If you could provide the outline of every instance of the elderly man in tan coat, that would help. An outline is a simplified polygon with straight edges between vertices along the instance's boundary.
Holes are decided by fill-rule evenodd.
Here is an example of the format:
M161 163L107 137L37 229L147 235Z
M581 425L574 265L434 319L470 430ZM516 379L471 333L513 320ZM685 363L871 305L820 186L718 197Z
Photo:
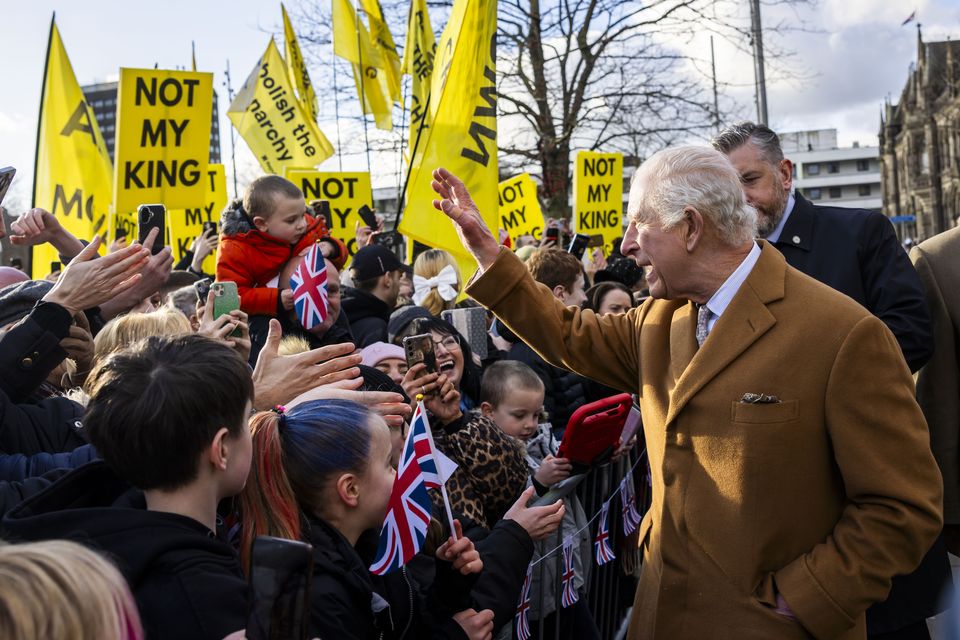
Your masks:
M680 147L658 152L640 167L632 181L628 211L631 220L620 250L646 269L652 298L626 314L602 316L563 304L533 280L517 257L498 246L461 181L444 169L435 170L433 187L442 198L433 203L455 222L464 245L477 260L480 272L467 290L549 362L639 396L653 484L652 504L639 531L644 560L629 637L679 639L866 638L864 610L887 595L892 576L913 570L941 528L942 485L909 371L891 331L858 304L787 265L779 252L755 238L756 213L745 201L737 173L722 154L706 147Z

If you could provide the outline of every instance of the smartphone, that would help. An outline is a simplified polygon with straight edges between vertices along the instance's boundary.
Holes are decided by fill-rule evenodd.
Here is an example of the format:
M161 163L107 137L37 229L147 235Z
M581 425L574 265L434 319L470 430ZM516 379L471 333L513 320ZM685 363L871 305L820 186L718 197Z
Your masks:
M369 206L365 204L359 207L358 212L364 224L374 231L379 230L379 224L374 211Z
M16 169L13 167L5 167L0 170L0 202L1 204L11 184L16 173Z
M212 235L216 236L218 232L217 223L212 221L210 222L204 222L202 225L202 231L203 235L207 235L212 233Z
M19 270L23 270L23 262L21 258L17 257L10 258L10 265L14 268Z
M120 241L118 240L124 239L128 236L128 232L126 228L121 227L116 229L115 234L115 241Z
M203 278L197 281L193 284L200 303L205 304L212 284L211 278L207 277L208 278Z
M638 405L634 403L629 412L622 431L620 435L620 446L627 444L632 437L637 433L642 425L641 413Z
M138 240L140 244L144 244L147 236L153 228L160 229L151 248L151 254L156 255L163 249L165 240L165 207L161 204L152 204L138 206Z
M472 351L482 359L486 359L488 355L487 344L487 325L486 310L481 307L468 307L441 311L441 318L453 326L468 342Z
M329 202L325 200L315 200L310 202L310 206L313 210L314 217L322 217L328 230L333 228L332 215Z
M61 262L57 261L52 261L50 265L50 274L61 272L62 268Z
M582 260L585 251L591 239L589 235L577 233L573 237L568 246L567 251L569 253L579 260Z
M602 234L592 234L589 241L588 246L590 248L602 247L604 244L604 239Z
M402 243L402 235L396 231L380 231L372 233L371 237L371 242L374 244L379 244L387 247L393 251Z
M552 241L558 244L560 235L560 230L555 227L551 227L546 229L545 233L545 237L547 241Z
M404 337L403 344L408 369L421 362L425 364L427 373L436 373L438 369L434 349L432 334L421 334L419 335Z
M240 300L236 283L228 281L212 283L211 288L214 293L214 320L222 316L240 308ZM239 328L230 333L230 337L241 337L241 332Z
M312 545L303 542L266 536L258 536L254 541L251 552L250 583L253 604L247 621L246 640L303 640L307 638L309 617L311 608L310 595L314 558Z

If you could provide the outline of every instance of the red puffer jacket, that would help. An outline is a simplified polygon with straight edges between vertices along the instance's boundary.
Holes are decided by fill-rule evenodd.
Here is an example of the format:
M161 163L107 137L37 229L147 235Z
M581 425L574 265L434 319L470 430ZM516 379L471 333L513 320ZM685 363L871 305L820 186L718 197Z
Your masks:
M295 245L288 244L251 227L248 219L229 209L221 217L222 236L220 241L216 272L216 281L232 281L236 283L241 300L241 310L251 315L277 316L279 292L275 280L286 262L316 242L329 242L337 248L336 256L329 259L338 269L342 269L348 255L345 245L339 240L331 236L322 217L315 218L306 213L307 229L302 239Z

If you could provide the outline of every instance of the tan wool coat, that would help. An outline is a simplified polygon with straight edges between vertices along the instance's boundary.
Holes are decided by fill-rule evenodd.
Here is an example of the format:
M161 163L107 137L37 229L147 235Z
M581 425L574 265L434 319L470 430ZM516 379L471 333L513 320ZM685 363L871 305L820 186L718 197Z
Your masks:
M695 306L686 300L651 300L625 314L601 316L564 305L531 278L522 262L507 250L466 290L553 365L562 366L616 388L639 394L652 479L652 504L641 526L644 565L635 600L629 638L687 639L866 638L864 610L887 596L892 576L912 571L929 547L942 525L942 480L931 452L925 420L914 398L913 381L894 338L885 325L852 300L788 266L779 252L764 241L758 262L699 350L695 341ZM797 622L773 611L778 590L796 614ZM776 402L752 405L741 400L748 392L775 396Z

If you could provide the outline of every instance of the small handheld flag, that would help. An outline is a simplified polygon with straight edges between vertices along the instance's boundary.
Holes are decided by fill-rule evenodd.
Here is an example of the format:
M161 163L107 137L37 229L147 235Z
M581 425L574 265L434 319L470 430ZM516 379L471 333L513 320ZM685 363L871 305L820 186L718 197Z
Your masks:
M595 557L598 565L601 566L614 559L615 555L611 547L608 524L609 501L603 503L599 519L597 534L594 540Z
M562 577L562 594L561 603L563 608L567 608L577 602L579 597L574 585L575 577L575 572L573 560L573 539L568 537L564 540L563 547L563 559L564 567Z
M294 304L298 319L303 327L308 330L322 324L327 318L329 314L329 305L327 287L327 272L325 262L319 244L314 244L307 252L303 260L291 277L290 284L293 291Z
M530 564L527 569L516 614L516 635L519 640L529 640L531 634L528 616L530 608L532 573L533 566Z
M630 535L639 525L642 520L642 516L638 512L636 508L636 501L632 473L632 471L628 471L626 475L619 485L622 507L622 514L624 535Z
M414 413L401 456L389 503L387 515L381 532L376 558L370 568L371 573L381 575L392 572L407 563L422 547L431 517L432 508L427 489L442 488L447 465L439 466L422 401ZM445 499L447 510L450 516L449 502ZM451 521L451 531L455 530Z

